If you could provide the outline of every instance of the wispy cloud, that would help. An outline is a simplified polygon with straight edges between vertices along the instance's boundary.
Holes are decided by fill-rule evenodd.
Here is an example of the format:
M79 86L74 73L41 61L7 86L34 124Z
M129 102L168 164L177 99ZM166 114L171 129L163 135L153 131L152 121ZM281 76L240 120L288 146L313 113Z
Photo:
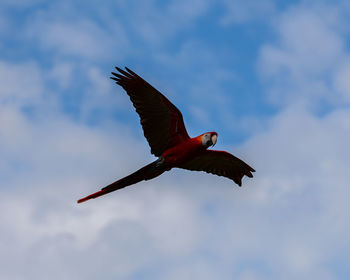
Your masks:
M56 54L67 55L75 57L81 57L87 59L93 59L111 57L113 52L125 52L128 44L127 38L121 26L117 27L118 23L114 22L114 28L112 29L101 26L97 23L88 19L70 19L60 18L52 19L52 12L41 14L29 25L28 30L29 36L35 39L44 49Z
M277 42L273 44L268 44L263 47L261 51L260 72L264 79L271 85L271 101L280 104L280 105L306 101L310 104L314 103L323 99L330 101L334 99L334 95L330 93L332 85L329 77L349 55L345 50L345 43L342 29L340 27L343 20L341 16L339 7L332 7L320 5L312 6L308 8L302 5L290 9L281 15L275 23L278 36Z
M350 245L347 234L350 230L348 198L349 132L349 85L346 78L349 71L349 53L345 36L349 31L344 27L346 7L341 4L294 3L282 11L272 2L265 4L234 1L221 21L228 23L225 27L213 24L217 33L238 23L240 27L249 21L250 28L255 28L253 17L265 22L274 36L260 43L259 52L251 54L257 65L262 84L254 97L258 98L262 92L279 110L263 119L252 116L250 122L234 123L240 121L230 105L244 98L225 90L225 83L231 82L230 86L243 81L238 66L225 62L233 56L247 54L243 49L218 48L208 42L217 40L215 36L206 39L208 32L196 24L211 11L211 1L178 2L136 1L101 4L88 0L80 10L76 2L63 1L34 6L17 22L10 12L4 39L16 27L24 27L22 36L2 41L8 55L0 61L0 172L1 184L0 211L1 279L214 279L260 280L265 279L345 279L341 273L347 270ZM184 107L190 132L200 132L199 127L212 125L228 134L228 130L239 125L252 131L244 142L234 146L231 138L224 139L229 150L252 165L257 171L253 180L244 180L244 187L238 189L227 179L202 173L175 170L149 182L145 182L82 205L77 205L75 200L133 171L153 159L142 133L137 116L124 92L107 78L114 60L133 64L140 74L166 93L180 108ZM321 115L314 112L323 101L329 109ZM120 116L130 110L132 121ZM249 77L258 84L253 73ZM191 35L180 37L182 31ZM215 12L210 19L217 20ZM273 18L264 18L273 13Z
M37 64L33 62L22 64L15 64L3 62L0 61L0 102L3 104L9 103L12 104L29 105L38 101L43 93L44 82L41 76L41 72Z
M266 20L274 16L275 13L277 13L274 0L262 1L256 1L250 0L246 1L238 0L224 0L223 3L226 9L225 14L221 21L224 24L231 24L244 23L250 21L257 21Z

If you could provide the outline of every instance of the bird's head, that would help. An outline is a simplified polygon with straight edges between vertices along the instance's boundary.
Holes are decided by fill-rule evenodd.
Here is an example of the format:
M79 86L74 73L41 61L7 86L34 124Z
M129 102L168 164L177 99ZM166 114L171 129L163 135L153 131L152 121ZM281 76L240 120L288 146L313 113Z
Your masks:
M208 132L201 135L201 137L202 145L206 148L210 147L211 146L215 146L215 145L217 141L217 133L215 132Z

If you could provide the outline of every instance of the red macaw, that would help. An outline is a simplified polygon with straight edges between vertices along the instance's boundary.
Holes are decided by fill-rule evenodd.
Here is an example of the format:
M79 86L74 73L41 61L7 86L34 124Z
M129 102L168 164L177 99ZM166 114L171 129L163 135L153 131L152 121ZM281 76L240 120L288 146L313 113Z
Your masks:
M143 180L150 180L175 167L191 170L202 171L220 176L224 176L231 179L241 187L241 181L243 176L253 177L252 172L256 171L240 159L225 151L207 150L210 146L214 146L217 141L217 132L208 132L194 138L190 138L186 130L181 112L162 94L139 76L129 69L125 67L126 71L116 67L120 73L116 73L112 72L112 79L125 90L139 115L144 134L149 144L151 151L158 159L135 172L103 188L97 192L78 200L79 203L95 198L139 182Z

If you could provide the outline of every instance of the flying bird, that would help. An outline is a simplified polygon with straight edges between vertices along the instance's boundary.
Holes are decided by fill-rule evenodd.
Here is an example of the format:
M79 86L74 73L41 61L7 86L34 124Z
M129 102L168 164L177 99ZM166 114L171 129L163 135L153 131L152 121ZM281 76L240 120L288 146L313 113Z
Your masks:
M151 149L151 153L158 158L158 159L135 172L103 188L97 192L78 200L79 203L95 198L139 182L145 180L150 180L173 168L181 168L196 171L203 171L217 175L226 177L232 180L241 187L243 176L253 177L252 173L254 169L240 159L225 151L209 150L207 149L216 144L218 135L216 132L208 132L193 138L189 137L185 127L182 115L178 108L174 105L161 93L151 85L135 73L126 67L126 71L116 67L116 69L119 73L112 72L112 79L125 90L138 113L145 137L147 140Z

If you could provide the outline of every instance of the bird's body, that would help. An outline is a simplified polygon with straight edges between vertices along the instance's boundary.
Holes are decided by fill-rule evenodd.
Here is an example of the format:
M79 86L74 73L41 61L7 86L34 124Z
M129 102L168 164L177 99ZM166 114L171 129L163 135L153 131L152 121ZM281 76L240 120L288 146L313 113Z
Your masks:
M189 137L184 124L181 112L163 95L140 77L130 70L126 68L127 72L121 69L116 68L121 74L112 72L114 80L125 89L140 117L145 136L148 141L151 148L151 153L158 157L158 159L135 172L103 188L97 192L78 200L79 203L92 199L136 183L145 180L150 180L173 168L181 168L191 170L203 171L232 179L236 183L241 187L241 180L243 176L253 177L252 172L256 171L241 160L226 152L222 151L208 150L209 147L215 145L217 140L217 132L208 132L193 138Z
M197 153L205 149L203 146L200 137L202 136L199 136L194 138L190 138L168 149L163 153L161 157L164 159L164 162L167 166L172 167L180 167L181 164L184 163L194 156Z

